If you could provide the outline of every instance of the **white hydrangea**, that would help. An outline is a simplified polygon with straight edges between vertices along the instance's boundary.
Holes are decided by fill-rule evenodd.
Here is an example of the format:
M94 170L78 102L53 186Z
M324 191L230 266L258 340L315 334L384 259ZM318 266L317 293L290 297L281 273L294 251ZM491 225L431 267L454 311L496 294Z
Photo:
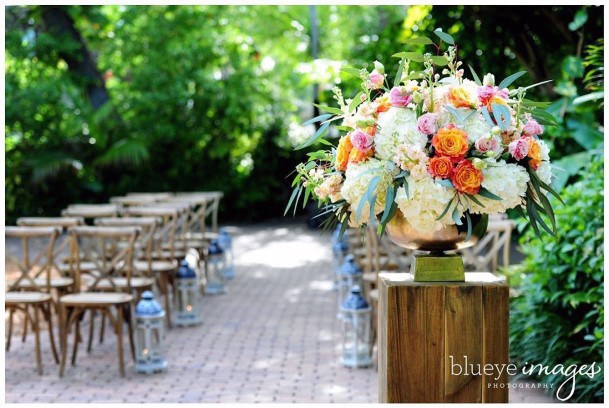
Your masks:
M549 185L551 185L550 184L552 180L552 169L550 163L547 161L542 161L542 162L537 169L536 172L539 177L541 181Z
M548 146L545 142L544 140L538 139L537 142L539 143L540 147L541 155L541 159L544 161L548 161L550 160L549 155L550 150Z
M483 176L482 187L501 198L501 200L496 200L488 199L478 195L475 197L485 206L483 207L471 202L471 213L484 213L488 214L497 213L503 213L508 209L521 205L525 196L527 188L527 184L530 179L528 174L525 168L512 163L508 164L502 160L494 165L489 165L482 170Z
M374 213L378 214L383 211L385 204L386 191L393 178L393 175L396 170L394 163L378 160L380 159L373 158L361 163L350 163L345 174L346 178L341 188L340 193L343 198L350 204L352 213L349 223L353 227L361 225L368 222L370 217L370 205L366 202L363 206L359 219L356 220L356 214L359 207L360 201L364 196L373 178L377 176L382 177L376 188L377 200L375 206Z
M484 136L488 136L491 132L491 125L489 124L481 113L475 113L468 117L464 124L463 129L467 134L469 143L473 144L479 139ZM463 114L465 118L472 111L467 111Z
M438 183L430 176L415 180L409 175L406 179L408 187L408 195L404 186L397 189L395 201L406 219L414 229L421 231L436 231L447 225L455 224L452 218L453 211L458 202L455 199L451 207L441 219L437 220L455 195L455 190L446 188ZM459 216L462 216L462 209L459 207Z
M410 109L392 107L386 112L380 114L377 122L379 127L374 138L376 156L385 160L392 161L396 153L397 146L404 143L417 146L423 148L427 142L427 136L418 131L416 113Z

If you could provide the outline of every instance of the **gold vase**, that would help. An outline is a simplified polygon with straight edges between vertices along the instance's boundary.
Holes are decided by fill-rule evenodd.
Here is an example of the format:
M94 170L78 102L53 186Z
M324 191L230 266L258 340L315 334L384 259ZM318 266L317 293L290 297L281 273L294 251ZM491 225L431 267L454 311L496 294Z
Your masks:
M391 241L401 247L414 250L429 251L431 254L415 255L412 269L415 281L465 281L463 261L459 254L445 254L444 252L470 247L477 243L485 234L488 226L488 215L471 214L472 227L471 236L467 238L467 225L466 220L462 218L463 226L451 225L436 231L420 231L414 228L404 217L402 212L398 210L395 215L388 223L386 227L387 234Z

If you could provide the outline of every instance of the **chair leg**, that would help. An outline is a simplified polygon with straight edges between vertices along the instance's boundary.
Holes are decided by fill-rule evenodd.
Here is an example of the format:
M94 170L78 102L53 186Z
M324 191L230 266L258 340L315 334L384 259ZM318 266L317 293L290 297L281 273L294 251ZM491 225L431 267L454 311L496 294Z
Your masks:
M74 312L75 328L75 337L74 341L73 348L71 363L74 367L77 355L78 345L80 341L80 319L78 319L78 318L81 313L80 309Z
M132 358L135 363L135 350L133 332L133 320L131 316L127 319L128 329L128 333ZM129 305L126 306L129 307Z
M99 344L102 344L104 339L105 325L106 317L105 313L102 313L101 316L102 321L101 322L100 333L99 340Z
M24 308L25 315L23 323L22 339L22 343L26 341L28 322L29 322L29 309L27 305Z
M52 321L52 312L51 308L53 307L53 303L49 303L48 308L44 306L43 311L48 325L49 331L49 336L51 344L52 352L56 363L59 364L59 359L57 349L55 343L54 333Z
M168 272L162 272L162 278L161 276L162 284L162 289L161 289L164 294L164 299L166 315L167 325L168 329L172 328L171 315L170 295L169 286L169 281Z
M59 303L59 316L60 338L61 360L59 376L63 377L66 360L67 352L67 341L68 323L66 307Z
M9 310L9 324L7 337L6 344L6 351L9 351L10 347L11 339L12 338L13 326L14 308L10 307Z
M41 357L40 342L40 336L39 305L34 305L33 310L32 329L34 333L35 339L35 349L37 368L38 374L41 375L43 374Z
M90 317L89 337L88 342L87 349L87 353L90 353L92 349L92 345L94 332L94 319L96 314L96 310L91 310Z
M121 377L125 377L125 371L123 357L123 348L122 335L123 313L123 305L118 305L117 310L117 320L116 324L117 342L118 355L119 365L119 369Z

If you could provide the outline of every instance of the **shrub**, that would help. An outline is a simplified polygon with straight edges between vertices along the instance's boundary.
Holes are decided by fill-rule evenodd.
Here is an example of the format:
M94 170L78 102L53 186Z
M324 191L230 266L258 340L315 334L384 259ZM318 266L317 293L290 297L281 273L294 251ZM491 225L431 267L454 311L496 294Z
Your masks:
M562 191L563 205L554 200L559 237L555 240L551 238L538 239L530 229L522 237L520 242L525 255L524 270L518 296L511 301L511 357L519 367L526 363L541 364L553 367L561 363L565 368L572 364L603 364L603 346L604 342L603 325L604 310L603 295L604 288L603 245L603 157L595 156L591 163L581 172L582 178ZM575 392L569 402L603 402L603 375L602 371L591 379L585 376L577 376ZM554 384L554 392L565 379L561 374L538 376L539 381ZM565 397L564 388L560 394Z

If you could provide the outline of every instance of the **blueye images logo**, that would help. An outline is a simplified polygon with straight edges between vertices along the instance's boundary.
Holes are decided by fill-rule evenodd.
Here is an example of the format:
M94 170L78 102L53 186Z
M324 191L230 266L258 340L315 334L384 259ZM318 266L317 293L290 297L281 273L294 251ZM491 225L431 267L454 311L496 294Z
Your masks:
M566 367L561 364L552 367L541 364L529 364L527 361L520 369L514 364L490 364L468 363L468 357L464 355L462 364L455 362L454 356L450 355L451 375L470 375L477 376L483 374L488 377L492 377L496 381L500 379L504 372L510 376L514 376L520 372L525 375L529 376L534 375L541 375L560 374L567 378L561 383L556 392L556 398L562 401L567 401L572 397L575 391L576 383L576 377L584 375L592 378L602 371L602 367L594 362L589 365L570 365ZM504 386L510 388L510 383L506 384L488 383L488 387ZM561 395L568 391L568 395L564 396Z

